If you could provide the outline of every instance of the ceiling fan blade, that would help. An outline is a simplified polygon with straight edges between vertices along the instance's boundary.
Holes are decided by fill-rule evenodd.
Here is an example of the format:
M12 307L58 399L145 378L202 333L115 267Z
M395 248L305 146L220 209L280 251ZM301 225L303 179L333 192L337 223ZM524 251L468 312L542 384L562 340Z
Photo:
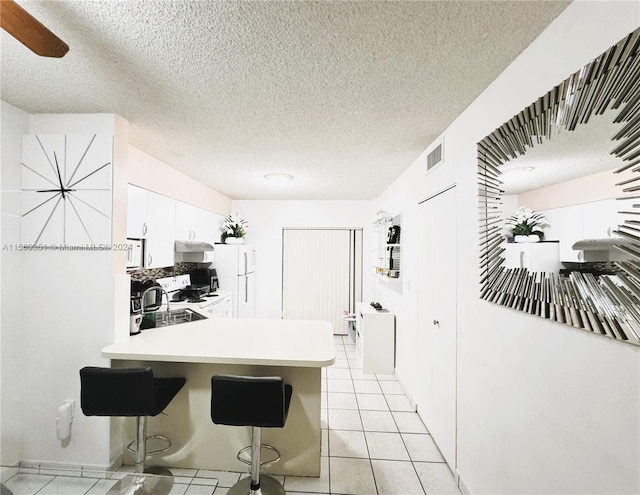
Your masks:
M42 24L25 10L12 0L0 0L0 27L6 31L36 54L41 56L58 58L62 57L67 53L69 49L68 45L61 40Z

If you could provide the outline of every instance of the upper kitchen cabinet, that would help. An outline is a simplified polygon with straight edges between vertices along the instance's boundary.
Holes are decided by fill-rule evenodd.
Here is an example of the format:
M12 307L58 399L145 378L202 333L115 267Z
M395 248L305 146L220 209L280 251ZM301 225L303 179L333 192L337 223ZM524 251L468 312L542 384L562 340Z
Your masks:
M140 238L145 239L145 251L144 268L156 268L173 266L174 262L175 222L176 201L165 196L135 186L129 185L128 192L128 204L127 237L132 238Z
M176 239L191 241L197 240L213 244L219 240L219 235L217 235L218 222L215 214L204 209L182 202L177 202L176 206L175 229Z
M129 185L128 190L127 221L127 238L144 238L148 230L147 219L147 206L149 191L135 186Z

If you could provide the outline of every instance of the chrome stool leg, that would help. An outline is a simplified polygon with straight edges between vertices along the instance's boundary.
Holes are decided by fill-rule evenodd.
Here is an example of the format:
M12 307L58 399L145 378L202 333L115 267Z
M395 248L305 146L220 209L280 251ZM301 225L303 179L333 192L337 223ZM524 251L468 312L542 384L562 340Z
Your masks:
M140 416L136 418L136 441L129 445L127 450L131 450L131 445L136 443L135 456L135 469L133 474L126 476L117 482L107 493L107 495L167 495L173 486L173 479L172 474L168 469L161 467L153 467L145 470L144 465L147 456L146 447L147 416ZM167 450L170 447L152 452L157 453Z
M251 469L250 476L242 479L229 489L228 495L286 495L284 488L276 479L266 475L260 475L260 469L261 465L270 464L280 459L279 451L270 446L261 446L261 427L252 427L251 462ZM261 447L265 447L275 451L278 455L276 459L262 463L261 460ZM246 463L247 461L239 456L247 449L243 449L238 455L238 459Z

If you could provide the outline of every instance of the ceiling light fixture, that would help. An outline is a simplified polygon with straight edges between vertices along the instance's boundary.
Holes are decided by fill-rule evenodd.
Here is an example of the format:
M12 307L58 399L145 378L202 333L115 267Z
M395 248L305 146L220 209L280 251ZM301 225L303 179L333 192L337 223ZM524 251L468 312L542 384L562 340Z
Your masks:
M279 185L287 183L293 179L293 176L285 173L268 173L263 177L268 181L273 184Z
M520 167L515 167L507 169L502 170L502 174L519 173L517 174L523 173L527 173L532 171L536 168L532 166L518 166Z

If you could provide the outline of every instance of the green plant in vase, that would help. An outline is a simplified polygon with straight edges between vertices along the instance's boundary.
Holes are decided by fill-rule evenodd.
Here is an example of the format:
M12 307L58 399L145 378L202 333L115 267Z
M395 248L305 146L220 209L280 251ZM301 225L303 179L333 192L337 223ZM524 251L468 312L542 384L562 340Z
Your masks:
M228 238L233 238L242 240L248 231L248 223L242 218L238 212L233 212L233 213L225 217L220 225L221 237L221 242L226 243Z
M539 238L535 240L542 240L544 236L544 233L541 229L549 225L544 214L540 212L535 212L529 208L525 207L520 207L515 215L511 216L506 219L506 224L511 226L511 232L514 237L519 236L530 236L535 235Z

